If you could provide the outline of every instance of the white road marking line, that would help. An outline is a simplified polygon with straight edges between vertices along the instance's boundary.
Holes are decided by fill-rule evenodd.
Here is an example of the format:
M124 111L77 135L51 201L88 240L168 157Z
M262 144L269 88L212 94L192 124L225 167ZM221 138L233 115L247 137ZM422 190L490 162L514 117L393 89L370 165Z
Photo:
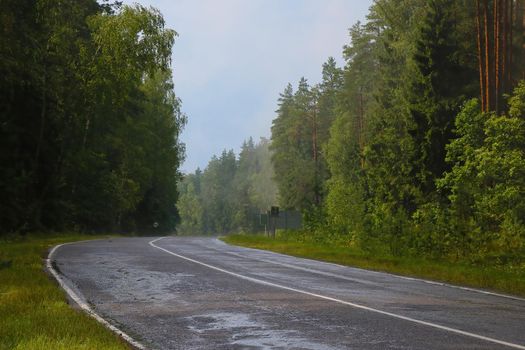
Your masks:
M525 346L496 339L476 334L445 326L404 316L381 310L350 302L331 297L318 294L266 281L251 277L246 276L227 270L181 255L156 245L154 243L166 237L160 237L149 242L149 245L160 250L177 257L206 267L235 277L259 284L269 286L286 290L310 296L338 303L360 309L384 315L403 320L431 327L469 337L497 344L507 346L512 348L525 350Z
M142 350L146 350L147 348L127 334L104 319L99 315L87 304L65 283L63 279L60 275L55 269L52 265L52 257L57 249L65 245L69 245L87 241L81 241L79 242L74 242L61 244L53 247L49 254L46 260L46 267L72 300L74 300L81 309L85 311L88 315L92 317L107 328L115 333L120 336L130 344L136 348Z
M390 276L402 279L420 282L428 284L435 285L477 293L498 297L525 302L525 298L494 292L468 287L459 286L442 282L433 281L420 278L410 277L379 271L369 270L351 266L347 266L333 263L297 257L300 259L319 262L323 264L334 266L340 268L348 268L368 272L366 273L371 273ZM268 254L269 253L286 257L292 257L292 256L260 249L243 247L242 248ZM230 245L216 238L215 240L225 245ZM295 268L298 266L291 265L287 266L291 268ZM260 260L276 264L281 264L264 260ZM343 275L339 277L346 279ZM236 253L228 253L232 255ZM299 269L303 269L301 266ZM324 275L324 272L320 273ZM313 272L317 270L312 270Z
M379 286L381 283L372 282L356 278L352 278L329 272L322 271L305 267L284 263L276 262L264 259L255 258L232 252L222 252L222 253L226 254L240 257L246 259L263 262L276 265L298 270L335 278L363 284L368 285ZM220 250L217 249L216 251L221 252Z

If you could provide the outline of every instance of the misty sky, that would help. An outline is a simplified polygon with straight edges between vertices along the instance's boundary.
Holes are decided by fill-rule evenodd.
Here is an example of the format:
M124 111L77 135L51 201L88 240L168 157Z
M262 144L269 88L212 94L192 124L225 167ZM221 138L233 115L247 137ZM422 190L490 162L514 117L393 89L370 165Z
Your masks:
M251 135L257 141L261 136L269 137L272 118L274 119L278 96L289 81L295 86L302 75L312 84L319 82L322 64L332 55L342 67L342 46L348 43L348 29L359 20L363 22L373 0L146 0L132 1L126 0L126 5L135 2L158 8L164 16L167 27L175 29L179 35L173 48L173 63L175 92L182 100L182 110L190 119L181 137L187 148L187 156L182 168L182 172L193 172L197 167L204 168L213 154L219 154L224 149L234 149L237 153L241 143Z

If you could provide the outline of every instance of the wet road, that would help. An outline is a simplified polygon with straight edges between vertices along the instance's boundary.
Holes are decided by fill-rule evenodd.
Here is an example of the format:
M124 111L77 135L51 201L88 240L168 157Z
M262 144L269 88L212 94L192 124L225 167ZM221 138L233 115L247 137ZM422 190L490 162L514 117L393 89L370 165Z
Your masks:
M54 251L53 260L70 287L85 299L97 313L151 349L513 349L525 349L525 299L494 295L385 274L286 256L269 252L230 246L212 238L167 237L163 238L128 238L83 242L63 246Z

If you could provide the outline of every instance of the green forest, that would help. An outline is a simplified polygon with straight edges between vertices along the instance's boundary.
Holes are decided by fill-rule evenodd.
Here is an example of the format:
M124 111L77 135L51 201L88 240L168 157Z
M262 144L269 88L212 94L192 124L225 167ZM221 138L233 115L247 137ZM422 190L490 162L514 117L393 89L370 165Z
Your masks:
M523 348L519 316L525 295L525 0L372 0L365 19L361 1L158 1L167 18L156 8L115 0L0 0L0 349L132 349L129 338L147 346L180 346L180 342L211 348L322 346L408 347L407 333L419 347L497 346ZM227 148L190 174L180 169L202 163L225 138ZM340 40L340 61L332 57L331 44ZM238 248L246 247L286 254L281 256ZM319 77L300 76L313 66ZM250 135L264 124L267 135ZM348 329L339 340L327 338ZM332 34L341 27L343 40ZM331 332L319 335L319 326ZM377 275L375 270L396 275Z
M178 138L187 119L180 111L181 103L173 91L171 64L172 47L177 33L164 27L164 18L157 10L139 5L125 6L118 2L87 0L57 2L50 0L29 1L1 0L0 8L0 233L71 230L89 232L173 231L178 219L176 207L179 166L184 156L184 147Z
M225 151L219 156L213 156L204 171L197 169L195 173L186 175L179 186L180 196L177 206L180 213L181 223L177 230L184 234L222 234L234 232L257 232L261 229L260 214L277 203L277 187L275 182L270 150L270 141L262 137L257 144L250 138L242 144L238 158L233 150Z
M184 176L179 169L186 150L179 136L187 120L174 89L171 55L177 32L167 28L160 11L142 6L91 0L56 2L51 0L25 1L4 0L0 4L0 234L45 231L114 232L178 232L184 234L220 234L257 231L261 229L260 214L274 206L303 213L302 237L313 241L357 247L368 252L453 259L495 258L499 261L520 261L525 254L525 6L524 0L376 0L370 8L366 21L352 26L342 52L346 64L341 68L332 57L322 65L320 83L310 84L306 77L284 87L276 102L276 115L271 128L271 138L257 141L247 137L237 156L231 149L212 157L206 168Z
M501 262L521 262L525 252L525 74L525 3L520 0L376 0L369 10L366 23L359 23L349 28L349 41L342 50L346 64L339 68L332 57L322 66L322 81L312 86L304 77L295 86L288 84L279 97L276 116L271 127L270 153L273 175L278 190L276 203L282 208L300 210L303 215L303 240L358 247L365 251L389 254L452 259L494 259ZM246 151L250 146L245 145L237 162L231 151L215 157L204 171L187 176L184 181L185 209L193 201L194 209L181 211L183 225L204 228L201 232L250 231L240 219L246 208L256 207L250 187L250 176L237 180L236 175L245 173ZM224 192L221 203L213 201L218 192L210 192L210 188ZM230 218L224 223L217 222L218 218ZM269 207L258 206L260 213Z

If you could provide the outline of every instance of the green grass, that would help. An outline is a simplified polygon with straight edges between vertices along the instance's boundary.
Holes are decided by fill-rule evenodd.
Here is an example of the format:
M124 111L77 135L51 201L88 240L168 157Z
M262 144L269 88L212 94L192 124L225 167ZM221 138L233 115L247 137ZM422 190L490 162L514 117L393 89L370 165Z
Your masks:
M422 278L476 288L480 288L517 295L525 296L525 266L496 266L488 264L480 265L475 265L464 263L456 263L408 257L378 256L371 255L355 248L339 245L332 245L310 242L304 242L282 238L271 239L261 235L229 235L221 238L227 243L247 247L268 250L289 255L378 271L382 271L400 275Z
M22 238L18 237L0 238L0 349L18 349L22 350L43 349L63 350L70 349L131 349L128 345L121 341L117 336L90 317L80 311L74 309L67 304L65 292L60 288L53 278L47 275L44 270L44 260L50 247L65 242L98 238L103 238L76 234L69 235L32 235ZM6 261L12 261L10 265Z

